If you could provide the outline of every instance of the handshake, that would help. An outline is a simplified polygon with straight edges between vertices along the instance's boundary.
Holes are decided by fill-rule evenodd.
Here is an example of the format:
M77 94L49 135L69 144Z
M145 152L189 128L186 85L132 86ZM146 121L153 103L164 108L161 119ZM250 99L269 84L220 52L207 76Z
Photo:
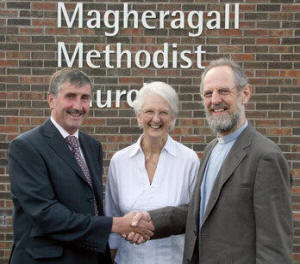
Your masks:
M113 217L112 230L113 233L117 233L128 241L132 243L140 244L145 242L149 240L153 236L154 232L154 226L152 222L151 218L148 212L144 211L137 212L131 212L127 214L122 217Z

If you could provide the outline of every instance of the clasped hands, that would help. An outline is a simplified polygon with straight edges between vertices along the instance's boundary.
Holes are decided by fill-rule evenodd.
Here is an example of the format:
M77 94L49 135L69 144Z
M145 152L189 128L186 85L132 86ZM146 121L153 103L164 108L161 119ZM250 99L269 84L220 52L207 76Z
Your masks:
M113 224L112 231L119 234L128 241L132 243L139 244L143 243L149 240L153 236L154 232L154 226L152 222L151 218L148 212L144 211L134 211L127 214L122 217L113 217Z

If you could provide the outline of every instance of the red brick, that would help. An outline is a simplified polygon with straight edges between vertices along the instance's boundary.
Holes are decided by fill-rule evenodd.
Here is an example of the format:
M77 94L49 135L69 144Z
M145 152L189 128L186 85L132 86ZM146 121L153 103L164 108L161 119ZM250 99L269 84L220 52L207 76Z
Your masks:
M119 144L113 144L109 143L111 144L104 143L103 145L102 143L103 150L106 151L115 151L119 150L118 145Z
M120 32L121 35L131 35L129 36L136 35L134 36L138 35L142 35L143 33L143 29L141 28L127 28L125 29L121 29Z
M157 72L157 76L173 76L175 77L180 75L180 70L178 69L179 70L175 69L158 69Z
M45 83L45 77L34 77L36 76L28 77L23 76L21 77L20 78L21 83L30 83L28 84L37 83Z
M247 28L255 28L255 25L256 23L252 21L240 21L239 25L240 27L240 29Z
M247 37L252 36L256 36L254 37L261 36L269 36L269 32L268 30L256 29L250 29L252 30L247 30L246 29L245 34Z
M255 55L253 54L233 54L232 57L233 60L240 61L251 61L255 59Z
M18 16L18 11L14 10L2 10L1 8L0 12L0 16L3 18L5 17L14 18Z
M31 42L31 37L29 36L22 36L18 35L20 36L10 36L6 38L7 43L8 42L19 43L26 43Z
M132 75L135 76L149 76L153 75L151 76L155 75L155 71L156 71L155 69L151 69L147 68L148 69L132 69Z
M0 126L0 133L14 133L18 132L18 127L16 126Z
M283 71L284 70L280 71L280 76L283 77L300 77L300 70L285 70Z
M97 126L101 125L105 125L105 123L106 123L104 118L94 118L90 117L84 121L84 124L87 125L93 125Z
M194 119L190 118L192 119L180 119L180 122L182 126L194 126L198 127L199 126L203 126L204 124L204 120L202 119Z
M32 125L36 125L36 126L41 124L48 118L46 117L31 117L30 120L30 124Z
M42 20L40 19L32 19L32 26L51 26L55 27L56 25L56 20L52 19L51 20L49 19Z
M120 142L118 143L130 142L131 140L131 136L119 135L111 135L113 136L108 136L108 138L109 138L111 142Z
M293 51L293 47L291 46L271 46L270 48L269 46L270 53L292 53Z
M38 2L32 2L31 5L31 9L34 10L56 10L57 8L57 7L56 3Z
M281 121L277 120L257 120L256 123L256 127L277 127L279 126L279 122Z
M46 28L45 30L47 35L65 35L69 34L70 30L67 28Z
M289 37L293 37L293 31L292 29L288 30L286 29L282 29L284 30L270 30L269 33L270 31L269 36L272 37L283 37L283 36L287 37L291 36Z
M257 44L261 44L259 45L266 44L273 45L280 44L280 39L274 38L257 38Z
M243 46L239 45L240 46L235 45L232 45L228 46L219 46L220 52L223 53L238 53L243 52Z
M21 124L19 125L23 124L22 125L30 124L30 119L27 117L7 117L6 120L6 124L9 125L16 125Z
M204 139L204 137L202 136L183 136L181 137L182 141L182 142L186 143L189 142L193 143L194 142L198 142L200 143L205 142Z
M92 35L96 34L94 29L84 28L81 29L77 28L71 28L70 30L69 28L71 35L82 35L86 36L88 35Z
M7 83L18 83L18 77L16 76L0 76L0 82Z
M132 43L134 44L137 43L142 44L140 43L149 44L155 44L155 38L151 37L138 36L134 36L132 39Z
M12 59L30 59L30 52L24 52L12 51L8 51L7 54L7 58Z
M44 98L44 93L38 93L30 92L28 93L24 93L20 94L20 99L29 100L43 100Z
M18 61L14 60L0 60L0 67L14 67L18 66Z
M178 134L187 135L192 134L192 128L187 128L189 127L183 128L175 127L173 131L172 130L172 134Z
M300 4L292 4L286 5L288 4L282 4L282 11L293 11L295 12L300 11Z
M19 29L21 34L25 34L34 35L40 34L39 35L43 33L43 28L21 28Z
M261 77L279 77L279 71L271 70L257 70L256 72L256 76Z
M120 84L143 84L143 78L137 77L121 77L119 78Z
M7 92L7 99L19 99L19 93L17 92Z
M267 129L267 134L270 135L278 135L276 136L285 135L292 135L292 129L290 128L273 128L271 129Z

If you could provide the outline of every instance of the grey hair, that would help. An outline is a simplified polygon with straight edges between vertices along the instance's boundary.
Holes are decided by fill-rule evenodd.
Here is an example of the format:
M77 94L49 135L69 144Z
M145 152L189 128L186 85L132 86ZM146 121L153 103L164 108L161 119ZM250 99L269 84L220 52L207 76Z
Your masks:
M63 68L53 74L50 80L49 91L49 93L56 97L61 88L61 85L67 82L69 82L76 85L80 87L86 85L90 85L92 90L92 84L90 78L83 72L77 69Z
M136 98L133 103L133 107L135 111L136 114L140 113L142 109L142 107L148 95L153 94L155 94L161 97L166 100L169 106L171 113L171 114L174 119L174 120L170 128L171 131L174 127L176 122L176 118L178 114L179 110L179 99L177 94L173 87L172 87L166 83L158 81L153 81L155 82L145 83L142 87L137 94Z
M231 68L233 70L235 82L236 87L238 92L242 91L244 87L248 84L248 78L240 66L235 62L227 58L222 58L215 60L210 62L210 63L204 70L201 76L200 91L202 95L203 91L203 81L205 77L209 70L216 67L223 66L227 66Z

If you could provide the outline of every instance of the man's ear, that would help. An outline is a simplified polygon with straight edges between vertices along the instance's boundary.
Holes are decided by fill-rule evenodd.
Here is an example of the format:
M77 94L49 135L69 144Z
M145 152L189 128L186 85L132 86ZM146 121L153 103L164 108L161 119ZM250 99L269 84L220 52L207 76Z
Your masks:
M242 102L245 106L247 104L250 99L252 95L252 86L249 84L247 84L243 89L241 93L242 97Z
M48 92L47 99L49 106L49 107L51 111L54 107L55 106L54 103L55 98L54 95L53 96L50 92L49 94Z

